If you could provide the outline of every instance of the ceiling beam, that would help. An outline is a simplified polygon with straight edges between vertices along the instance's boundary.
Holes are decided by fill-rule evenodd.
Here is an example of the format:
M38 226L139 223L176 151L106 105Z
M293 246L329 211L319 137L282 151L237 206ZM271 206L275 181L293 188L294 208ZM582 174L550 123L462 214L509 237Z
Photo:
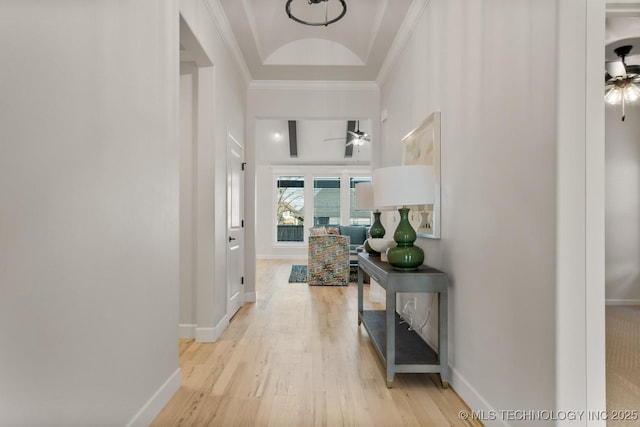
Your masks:
M288 120L289 136L289 143L290 157L294 158L298 158L297 145L297 124L295 120Z
M346 135L345 144L347 144L353 139L353 135L348 132L355 132L356 128L356 121L348 121L347 124L347 131ZM353 145L355 144L345 145L345 152L344 157L347 158L351 158L353 155Z

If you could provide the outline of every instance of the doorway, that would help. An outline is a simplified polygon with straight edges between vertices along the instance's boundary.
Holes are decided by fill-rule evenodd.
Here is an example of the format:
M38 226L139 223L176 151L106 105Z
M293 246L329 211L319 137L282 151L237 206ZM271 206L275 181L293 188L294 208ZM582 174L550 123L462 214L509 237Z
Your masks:
M640 372L638 368L640 349L640 297L640 196L640 103L631 99L625 104L609 96L605 105L605 269L606 333L606 398L608 411L628 411L637 415L640 411ZM640 3L607 4L605 39L605 60L608 80L640 73ZM607 422L607 426L629 425L629 420L625 418L618 420L612 419Z
M214 181L205 172L215 154L209 143L214 128L211 122L213 99L213 67L210 59L184 20L180 17L180 202L180 253L179 338L194 338L200 342L215 342L216 331L213 317L214 273L214 232L212 225L213 206L208 207L208 203L213 204L213 197L209 194Z

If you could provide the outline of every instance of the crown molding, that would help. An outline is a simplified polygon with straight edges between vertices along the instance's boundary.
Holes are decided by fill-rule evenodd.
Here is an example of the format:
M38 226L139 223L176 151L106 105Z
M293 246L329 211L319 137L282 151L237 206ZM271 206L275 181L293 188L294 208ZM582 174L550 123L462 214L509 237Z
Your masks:
M249 90L342 90L344 91L349 90L374 91L379 92L379 85L374 81L312 81L274 80L253 80L249 85Z
M396 62L397 58L403 51L418 22L424 11L430 2L430 0L413 0L407 13L382 64L376 80L377 84L381 87L384 83L392 66Z
M202 0L210 14L218 31L222 38L227 49L239 68L244 81L247 85L253 80L247 64L242 54L236 39L232 31L228 20L219 1L220 0Z

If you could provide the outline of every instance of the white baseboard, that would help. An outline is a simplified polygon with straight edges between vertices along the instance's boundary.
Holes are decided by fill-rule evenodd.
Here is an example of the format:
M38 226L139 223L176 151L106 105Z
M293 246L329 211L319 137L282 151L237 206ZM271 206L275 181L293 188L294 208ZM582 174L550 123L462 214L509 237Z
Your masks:
M195 332L195 338L196 342L216 342L221 335L229 324L229 317L225 314L215 327L209 328L196 327Z
M215 342L216 338L215 337L215 328L196 328L195 333L195 338L196 342Z
M256 259L261 260L308 260L308 254L296 254L278 255L268 254L256 255Z
M181 385L180 369L178 368L162 385L142 407L126 425L128 427L146 427L150 425L155 418L177 391Z
M485 414L499 414L480 394L457 370L449 366L449 368L451 375L451 385L455 391L471 410L477 412L481 411ZM499 416L496 416L494 420L487 419L481 420L486 427L509 427L509 424Z
M179 338L182 339L190 339L195 338L196 331L197 325L193 324L179 324Z
M606 299L605 301L605 305L640 305L640 299Z
M256 302L257 295L256 292L245 292L243 301L246 303L247 302Z

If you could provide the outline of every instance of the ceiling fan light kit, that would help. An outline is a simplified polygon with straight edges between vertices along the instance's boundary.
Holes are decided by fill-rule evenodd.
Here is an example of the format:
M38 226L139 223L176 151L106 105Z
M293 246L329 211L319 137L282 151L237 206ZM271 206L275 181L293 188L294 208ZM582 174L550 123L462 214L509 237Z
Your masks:
M289 18L299 23L310 26L327 26L338 21L344 17L347 10L347 6L345 0L336 0L340 5L342 9L340 13L336 16L331 18L329 16L329 6L330 0L297 0L298 3L306 3L309 5L318 5L324 3L324 21L308 21L294 15L290 8L294 0L288 0L285 7L286 12Z
M607 76L610 77L606 80L605 91L605 102L613 105L618 104L622 104L622 115L621 120L625 121L625 104L637 101L640 97L640 88L637 83L640 83L640 75L635 73L630 73L629 70L636 71L637 66L626 66L625 58L632 50L632 45L624 45L613 50L620 59L620 62L608 63L607 70Z
M359 126L359 119L357 122L357 130L352 132L353 131L348 131L348 132L352 137L348 144L352 144L356 146L361 146L365 144L366 143L371 141L371 138L366 132L360 131Z

